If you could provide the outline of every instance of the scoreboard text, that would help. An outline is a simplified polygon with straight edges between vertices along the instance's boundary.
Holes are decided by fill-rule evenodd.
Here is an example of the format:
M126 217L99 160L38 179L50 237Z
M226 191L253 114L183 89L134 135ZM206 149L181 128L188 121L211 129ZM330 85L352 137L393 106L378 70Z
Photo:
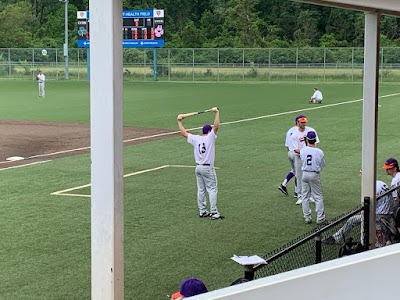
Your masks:
M123 26L122 30L123 44L123 48L145 48L164 47L164 10L155 9L153 10L135 10L123 11L122 15L123 19ZM78 27L78 47L90 47L90 26L89 11L77 11Z

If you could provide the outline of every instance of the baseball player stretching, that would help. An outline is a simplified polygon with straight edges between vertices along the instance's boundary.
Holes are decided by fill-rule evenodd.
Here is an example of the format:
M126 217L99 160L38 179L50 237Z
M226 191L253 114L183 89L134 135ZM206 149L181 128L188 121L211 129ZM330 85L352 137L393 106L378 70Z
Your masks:
M38 82L39 93L39 97L45 97L45 76L41 70L39 70L39 73L36 78Z
M386 246L387 242L390 241L390 234L389 230L384 224L388 222L387 224L394 223L393 217L391 216L391 212L394 200L394 198L389 195L382 197L378 200L377 198L382 194L390 190L388 186L384 182L377 180L376 183L376 223L377 247ZM321 241L326 244L332 244L341 243L345 242L347 236L351 229L361 224L362 220L362 214L358 214L349 218L343 226L336 232L332 235Z
M324 210L323 193L320 177L320 172L325 166L325 160L323 151L316 147L317 136L314 131L309 131L307 134L308 145L300 150L300 156L302 163L302 169L303 171L302 178L298 181L302 181L302 208L305 221L308 225L312 222L311 211L309 205L311 195L314 199L316 207L317 217L316 224L324 224L326 223Z
M218 190L216 173L214 168L215 152L215 141L217 137L216 134L219 128L220 122L219 115L219 111L217 107L213 107L212 110L215 114L213 127L210 125L204 125L202 129L202 135L195 135L187 132L183 125L182 120L185 118L181 115L178 115L177 119L180 132L194 148L194 156L196 164L195 172L197 181L197 186L198 190L197 197L197 202L199 211L199 215L201 218L208 217L213 220L225 218L218 212L217 205L217 194ZM210 205L210 213L206 208L206 191L208 192Z
M320 142L316 131L312 128L305 125L308 121L306 117L302 117L298 119L298 127L296 131L291 135L290 140L290 144L296 154L295 155L295 161L294 166L295 174L297 181L297 187L298 199L296 203L294 203L298 205L302 203L302 196L301 198L302 190L302 179L301 181L303 171L302 170L302 163L300 157L300 150L306 146L305 139L308 132L313 131L316 133L316 146Z
M288 152L288 158L290 163L291 169L282 183L278 187L278 188L283 194L288 195L286 184L295 176L295 158L296 152L295 154L293 146L290 140L291 136L298 128L298 120L305 117L304 115L300 115L295 118L295 125L288 130L286 135L285 146L287 148ZM295 178L295 189L294 196L296 199L298 194L297 187L297 183Z

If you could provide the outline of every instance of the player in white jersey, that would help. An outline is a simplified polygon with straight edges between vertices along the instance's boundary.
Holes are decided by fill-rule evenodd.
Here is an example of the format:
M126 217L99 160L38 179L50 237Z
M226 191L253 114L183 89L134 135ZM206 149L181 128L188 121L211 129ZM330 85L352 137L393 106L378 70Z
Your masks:
M288 130L286 134L285 145L288 151L288 158L290 163L291 169L288 173L282 184L279 185L278 188L283 194L288 195L287 187L286 187L288 182L295 176L295 153L292 144L290 141L291 135L297 130L298 126L297 124L299 119L305 117L304 115L300 115L295 118L295 125ZM297 198L297 188L296 177L295 179L295 186L294 197Z
M195 135L187 132L183 125L182 120L184 119L182 115L178 115L177 120L179 129L182 135L187 138L188 143L192 144L194 149L194 157L196 164L195 172L197 181L197 186L198 190L197 197L197 201L200 217L210 217L211 220L224 219L224 217L218 212L217 205L217 195L218 189L217 182L217 178L214 166L215 154L215 141L217 137L216 134L219 128L220 122L219 115L219 111L217 107L213 107L212 110L215 114L213 126L209 125L202 126L202 135ZM206 192L208 193L210 205L210 212L206 208Z
M390 232L389 228L394 226L394 221L391 215L391 209L394 200L389 193L389 195L382 195L391 189L383 182L378 180L376 182L376 223L377 247L385 246L390 239ZM362 223L362 216L360 213L349 218L343 226L336 232L322 241L323 243L330 244L342 243L346 241L346 236L352 228Z
M394 158L390 158L385 161L385 164L381 167L385 169L387 174L392 177L391 186L391 188L394 188L400 185L400 177L399 166L398 161ZM396 200L393 209L394 211L398 206L399 208L399 201L398 190L397 190L393 192L393 198Z
M317 216L316 223L319 224L325 224L326 222L324 210L323 193L320 177L320 173L325 166L325 160L323 151L316 147L317 136L314 131L309 131L306 137L308 142L308 146L304 147L300 150L300 156L302 163L302 169L303 173L301 178L302 184L302 190L301 194L302 198L302 208L305 221L309 225L312 221L311 214L311 210L309 206L310 198L312 196L315 202Z
M42 71L43 70L39 70L39 74L37 75L36 79L38 82L39 93L39 97L45 97L45 76Z
M313 131L316 133L316 146L320 142L316 130L310 127L306 126L306 124L308 121L306 117L298 118L298 127L296 131L291 135L289 142L290 147L292 148L295 153L295 165L294 165L297 182L298 199L296 203L297 205L301 204L302 198L301 199L302 187L302 180L301 182L302 174L302 163L300 157L300 150L306 146L305 139L308 132Z
M323 97L323 96L320 90L319 91L317 87L314 87L313 91L314 91L313 95L311 97L309 102L312 103L322 103Z

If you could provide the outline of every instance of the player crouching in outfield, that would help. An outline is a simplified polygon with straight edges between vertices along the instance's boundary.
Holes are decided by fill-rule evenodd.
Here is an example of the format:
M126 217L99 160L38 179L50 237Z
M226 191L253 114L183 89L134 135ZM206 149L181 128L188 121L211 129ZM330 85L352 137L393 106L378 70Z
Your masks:
M194 149L194 157L196 164L195 172L197 181L197 186L198 190L197 197L197 201L200 217L210 217L211 220L224 219L224 217L218 212L217 205L217 194L218 190L217 183L217 178L214 166L215 154L215 141L217 137L216 134L219 128L220 122L219 115L219 111L216 106L211 109L215 114L213 126L209 125L202 126L202 135L195 135L187 132L183 125L182 120L186 117L182 114L178 115L177 120L179 129L182 135L187 139L188 143L192 144ZM206 191L208 192L210 205L210 213L206 208Z
M302 164L302 169L303 173L301 178L302 182L302 208L305 221L308 224L312 223L311 210L309 206L310 198L312 196L315 202L317 217L316 223L319 225L324 225L328 223L325 218L323 196L323 192L320 177L320 173L325 166L325 160L323 151L316 147L317 136L315 131L309 131L306 136L308 145L300 150L300 157Z
M314 91L313 95L311 97L309 102L312 103L322 103L323 97L323 96L320 90L319 91L317 87L314 87L313 91Z

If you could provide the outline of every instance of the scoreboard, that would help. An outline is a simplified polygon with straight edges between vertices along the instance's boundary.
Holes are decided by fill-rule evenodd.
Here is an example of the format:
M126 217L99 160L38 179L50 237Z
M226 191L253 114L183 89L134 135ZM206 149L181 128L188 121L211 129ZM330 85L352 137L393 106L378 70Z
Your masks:
M154 9L152 10L124 10L122 14L123 20L122 34L123 40L123 48L147 48L164 47L164 10L158 9ZM77 11L78 33L78 47L86 48L90 47L90 24L89 11Z

